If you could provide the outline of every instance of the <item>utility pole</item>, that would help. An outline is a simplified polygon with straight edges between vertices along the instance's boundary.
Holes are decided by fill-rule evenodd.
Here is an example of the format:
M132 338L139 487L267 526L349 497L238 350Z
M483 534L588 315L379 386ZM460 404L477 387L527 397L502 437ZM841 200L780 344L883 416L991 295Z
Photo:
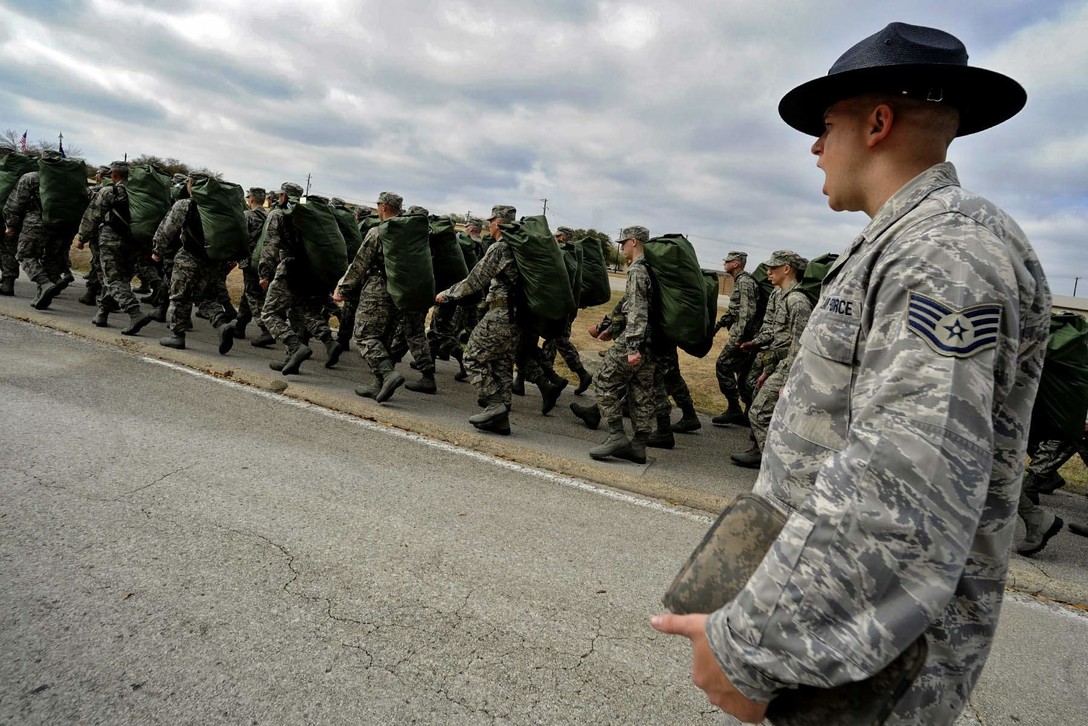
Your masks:
M58 135L58 149L63 156L63 134L61 131Z
M311 179L312 175L308 173L306 182L306 186L305 195L309 196L308 195L310 189L311 183Z
M544 199L539 200L543 202L543 215L546 216L547 212L547 205L548 199L546 198L542 198Z
M1073 295L1073 297L1076 297L1078 283L1080 278L1075 276L1074 280Z

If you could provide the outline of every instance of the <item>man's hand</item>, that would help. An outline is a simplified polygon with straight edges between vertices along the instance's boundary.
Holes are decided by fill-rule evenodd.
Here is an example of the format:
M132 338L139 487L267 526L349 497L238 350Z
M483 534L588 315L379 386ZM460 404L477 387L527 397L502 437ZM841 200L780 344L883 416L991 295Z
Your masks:
M83 250L86 244L81 240L81 235L77 234L74 239L73 245L75 249L79 250Z
M761 373L756 382L755 385L756 388L762 388L762 387L770 375L766 372Z
M756 345L752 340L747 342L743 342L736 345L737 349L747 352L755 349Z
M259 280L259 284L261 288L261 289L266 291L269 285L269 281L263 278Z
M341 303L345 300L339 290L335 290L332 295L331 298L334 303Z
M5 230L5 235L8 236L13 236L16 234L16 230L14 228L10 227L6 227Z
M612 340L612 336L609 328L604 330L600 331L598 335L598 339L602 341L608 341Z
M758 723L765 718L767 705L750 700L736 689L719 665L709 645L705 632L708 615L703 614L685 615L663 614L652 617L651 626L663 633L686 636L692 644L692 677L694 684L706 693L710 703L746 723Z
M442 294L440 293L435 295L435 302L438 304L444 304L448 302L448 299Z
M633 367L637 367L641 363L642 357L641 352L636 351L636 352L627 354L628 363Z
M152 253L151 258L153 262L157 263L161 262L161 256L156 253Z
M600 331L597 325L592 325L588 330L590 336L595 339L599 338L602 331Z

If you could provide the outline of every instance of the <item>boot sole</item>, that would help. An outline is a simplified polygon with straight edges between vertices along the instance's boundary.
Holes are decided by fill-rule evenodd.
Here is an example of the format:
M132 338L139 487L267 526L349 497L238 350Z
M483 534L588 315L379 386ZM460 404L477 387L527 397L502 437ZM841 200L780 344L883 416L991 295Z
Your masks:
M289 375L298 374L301 364L310 358L313 353L312 349L304 347L290 358L285 364L281 372L284 375Z
M137 335L142 328L152 322L152 318L145 315L142 319L129 326L121 331L121 335L132 336Z
M390 384L388 380L381 388L375 398L378 403L383 403L389 400L393 395L397 389L404 385L405 379L397 373L397 378Z

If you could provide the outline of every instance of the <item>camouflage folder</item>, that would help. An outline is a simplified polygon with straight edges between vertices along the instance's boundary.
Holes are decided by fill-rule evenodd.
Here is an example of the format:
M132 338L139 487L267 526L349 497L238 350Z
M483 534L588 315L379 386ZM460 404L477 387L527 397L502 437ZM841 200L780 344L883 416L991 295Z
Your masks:
M742 494L722 512L676 576L663 597L663 603L669 611L679 614L710 613L721 608L738 594L756 569L784 526L787 518L760 496ZM780 693L770 705L767 712L767 721L776 726L834 726L838 724L883 724L925 663L927 651L924 635L916 641L882 671L869 679L828 689L804 686Z

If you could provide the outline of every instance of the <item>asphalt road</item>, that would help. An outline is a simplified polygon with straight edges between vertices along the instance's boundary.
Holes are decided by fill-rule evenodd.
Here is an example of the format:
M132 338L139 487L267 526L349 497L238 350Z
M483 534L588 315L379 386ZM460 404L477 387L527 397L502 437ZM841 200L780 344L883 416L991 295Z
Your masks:
M722 723L689 682L687 647L648 628L662 590L706 527L705 515L543 471L200 373L123 350L0 317L0 492L0 723L662 723ZM996 648L963 723L1080 724L1088 712L1081 655L1088 650L1088 617L1012 594L1006 605Z

